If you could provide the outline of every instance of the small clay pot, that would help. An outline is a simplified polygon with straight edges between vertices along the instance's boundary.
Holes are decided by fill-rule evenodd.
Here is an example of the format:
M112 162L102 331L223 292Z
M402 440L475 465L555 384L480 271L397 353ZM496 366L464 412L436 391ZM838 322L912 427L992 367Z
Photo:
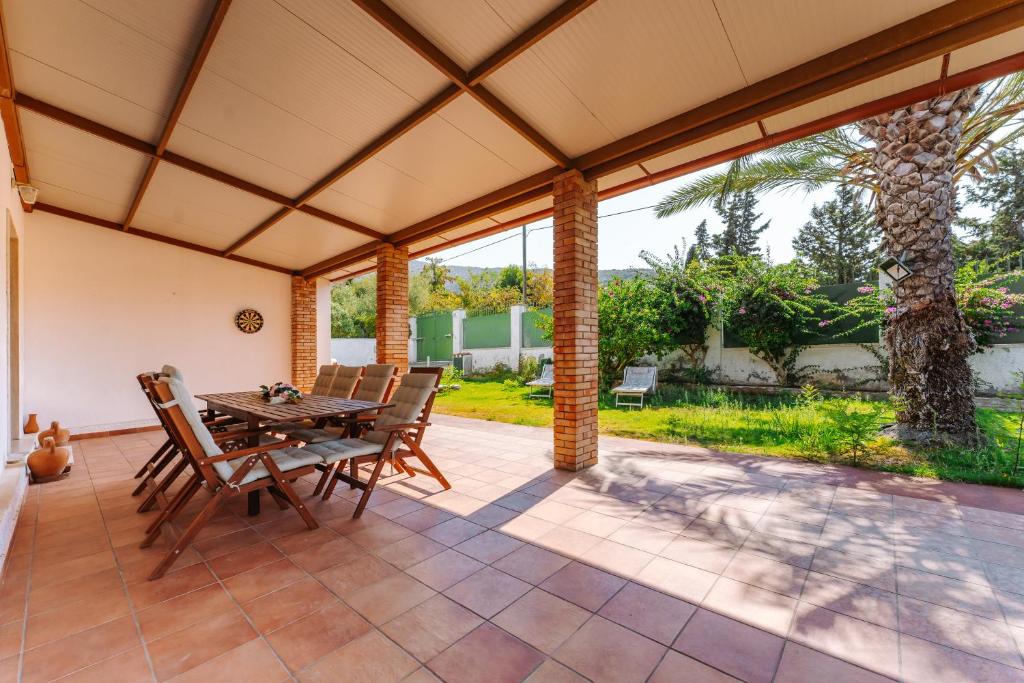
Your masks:
M37 420L37 414L31 413L33 414L29 414L28 418L24 426L23 432L26 434L33 434L39 432L39 426Z
M27 461L34 482L39 483L56 480L65 471L69 458L69 450L64 447L57 447L52 437L47 437L43 442L43 446L29 454Z
M61 428L58 421L52 421L50 428L39 433L38 439L40 443L44 443L46 438L52 438L56 446L60 447L67 446L70 440L70 430Z

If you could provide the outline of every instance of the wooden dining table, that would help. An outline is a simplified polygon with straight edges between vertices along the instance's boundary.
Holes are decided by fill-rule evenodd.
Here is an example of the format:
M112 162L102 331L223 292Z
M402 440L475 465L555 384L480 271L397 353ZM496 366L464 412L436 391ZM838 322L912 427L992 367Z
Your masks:
M362 413L388 408L391 404L306 394L299 402L270 404L256 391L236 392L201 394L195 398L205 401L209 409L245 421L249 431L257 431L266 425L307 420L317 421L331 417L353 418ZM258 515L260 510L259 491L249 492L248 511L250 515ZM249 436L249 446L259 446L259 435Z

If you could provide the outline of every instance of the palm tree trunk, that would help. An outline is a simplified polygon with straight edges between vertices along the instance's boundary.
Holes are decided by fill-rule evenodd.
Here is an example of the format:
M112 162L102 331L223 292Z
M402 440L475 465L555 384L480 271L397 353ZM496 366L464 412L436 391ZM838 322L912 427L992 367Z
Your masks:
M873 158L880 182L877 209L883 233L882 252L893 257L902 255L914 273L895 285L896 309L886 328L885 342L890 354L889 387L897 406L897 423L894 435L904 440L929 441L951 437L959 441L976 439L972 376L968 360L976 344L955 301L951 227L955 195L953 174L964 118L976 100L978 89L973 87L940 96L863 121L860 131L875 143Z

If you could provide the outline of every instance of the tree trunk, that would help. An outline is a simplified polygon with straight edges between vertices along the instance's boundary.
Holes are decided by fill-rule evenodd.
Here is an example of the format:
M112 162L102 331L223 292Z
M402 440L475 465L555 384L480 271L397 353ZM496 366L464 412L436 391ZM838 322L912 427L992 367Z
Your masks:
M952 439L962 442L976 439L972 376L968 358L977 346L955 300L951 226L955 193L953 170L962 131L962 122L977 97L978 89L973 86L863 121L860 131L875 142L874 165L879 178L878 214L883 233L882 252L888 256L903 257L914 273L895 285L896 303L884 334L890 357L889 383L897 408L897 424L894 434L903 440L924 441Z

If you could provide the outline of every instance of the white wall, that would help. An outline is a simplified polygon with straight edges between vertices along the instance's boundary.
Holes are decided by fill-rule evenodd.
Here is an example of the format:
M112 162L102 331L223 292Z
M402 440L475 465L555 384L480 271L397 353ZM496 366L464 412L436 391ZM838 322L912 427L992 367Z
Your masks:
M259 384L290 379L290 280L288 276L97 227L37 211L27 217L24 245L24 410L39 413L42 425L56 419L79 432L100 431L154 423L153 415L136 382L136 374L169 363L180 367L192 393L253 389ZM266 321L262 330L253 335L241 333L233 324L236 311L249 307L259 310Z
M335 338L330 341L331 351L331 359L342 365L358 366L376 363L376 338Z
M5 169L0 184L0 267L3 271L0 287L0 448L5 461L10 449L11 440L20 437L25 415L24 409L12 422L11 415L12 394L23 394L23 373L11 384L8 351L11 337L8 325L9 316L8 297L9 274L8 265L15 262L18 269L20 308L24 312L25 234L25 216L16 190L11 187L13 171L8 150L6 136L0 134L0 164ZM19 253L15 254L9 253L9 245L7 237L7 221L9 217L17 237ZM18 332L23 363L25 344L23 325ZM21 405L23 410L25 403L22 398Z

